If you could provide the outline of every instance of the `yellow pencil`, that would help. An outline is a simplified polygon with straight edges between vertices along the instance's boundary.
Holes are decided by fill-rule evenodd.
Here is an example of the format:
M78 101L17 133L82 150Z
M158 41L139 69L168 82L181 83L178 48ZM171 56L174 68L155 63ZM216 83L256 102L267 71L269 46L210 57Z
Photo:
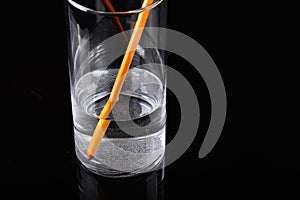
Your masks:
M150 10L145 10L147 11L141 12L138 16L138 18L136 23L125 54L115 81L109 98L100 114L98 123L95 129L87 151L87 158L92 159L95 155L101 141L110 123L110 120L106 120L111 111L115 104L118 100L120 92L122 88L127 73L130 66L136 50L137 46L139 42L149 14ZM151 0L144 0L142 5L142 9L154 2Z

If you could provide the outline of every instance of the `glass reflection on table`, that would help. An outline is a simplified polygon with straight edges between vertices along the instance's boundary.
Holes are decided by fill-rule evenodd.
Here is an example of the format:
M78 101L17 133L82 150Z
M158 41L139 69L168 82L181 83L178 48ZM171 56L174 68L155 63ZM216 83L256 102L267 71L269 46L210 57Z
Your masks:
M121 199L125 200L129 199L148 200L164 200L164 168L162 167L158 170L132 177L124 178L109 178L100 176L88 171L78 160L76 169L77 173L78 187L80 200L117 200Z

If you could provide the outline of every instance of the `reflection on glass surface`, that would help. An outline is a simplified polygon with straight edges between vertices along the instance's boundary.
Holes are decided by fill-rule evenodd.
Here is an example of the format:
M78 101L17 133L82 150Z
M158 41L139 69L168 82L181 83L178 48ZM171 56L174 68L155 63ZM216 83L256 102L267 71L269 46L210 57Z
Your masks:
M118 200L120 199L125 200L129 199L130 200L136 199L141 200L163 200L164 188L164 168L158 169L158 170L136 176L132 177L124 178L112 178L102 177L93 173L89 171L78 161L77 164L77 176L79 192L80 200Z

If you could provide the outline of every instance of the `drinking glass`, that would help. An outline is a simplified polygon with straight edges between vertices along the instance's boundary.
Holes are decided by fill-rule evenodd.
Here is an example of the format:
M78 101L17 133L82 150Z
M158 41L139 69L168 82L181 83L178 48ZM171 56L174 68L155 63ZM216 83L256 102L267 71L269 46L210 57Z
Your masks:
M143 0L66 0L66 19L68 34L68 61L74 131L75 150L77 158L88 170L100 175L110 177L123 177L132 176L153 170L162 162L165 150L166 95L166 70L165 63L166 57L164 52L157 48L165 43L165 36L158 34L157 30L150 27L166 27L167 0L152 0L147 6L143 6ZM124 80L114 105L107 116L102 117L101 112L109 100L126 56L128 46L131 40L138 42L136 48L130 52L134 53L128 69L123 74ZM100 120L109 122L102 139L97 147L93 156L89 157L87 153L93 135ZM140 40L135 39L135 32L139 19L147 11L146 25L138 28L141 32ZM148 44L146 48L141 44Z

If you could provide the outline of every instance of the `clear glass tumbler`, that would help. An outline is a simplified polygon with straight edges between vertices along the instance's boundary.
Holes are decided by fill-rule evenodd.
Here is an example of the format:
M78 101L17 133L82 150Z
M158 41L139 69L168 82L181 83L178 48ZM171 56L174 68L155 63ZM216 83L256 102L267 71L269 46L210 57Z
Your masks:
M95 173L110 177L126 177L150 171L155 168L162 162L165 149L166 95L166 81L165 54L157 48L158 44L162 45L165 41L165 35L154 34L157 29L152 29L147 27L166 27L166 0L66 0L66 19L68 31L68 55L74 134L76 155L79 160L86 168ZM102 139L97 147L93 156L89 157L87 152L99 120L109 122ZM103 117L101 112L111 98L113 88L116 84L118 75L122 69L124 79L114 103L107 116ZM133 57L128 62L128 47L132 41L136 42L136 48L132 49ZM121 66L125 63L125 58L129 67L125 72ZM137 37L137 26L142 36L137 41ZM148 44L146 49L140 44ZM144 25L140 25L142 20L146 21Z

